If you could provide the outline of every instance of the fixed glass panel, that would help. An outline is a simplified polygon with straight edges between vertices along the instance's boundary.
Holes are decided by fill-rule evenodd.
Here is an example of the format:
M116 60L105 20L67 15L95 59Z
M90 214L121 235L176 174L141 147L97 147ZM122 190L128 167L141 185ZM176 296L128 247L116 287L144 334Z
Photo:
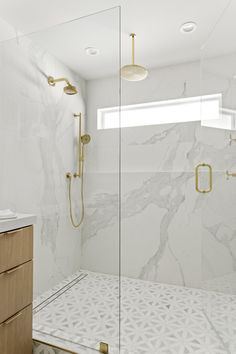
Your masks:
M236 153L235 136L235 115L236 103L235 94L236 90L235 69L236 48L235 43L235 23L234 16L236 9L235 2L231 1L214 28L213 32L205 44L202 51L202 89L204 93L211 94L222 91L222 105L219 111L227 114L217 121L206 122L208 132L213 131L211 135L205 135L208 147L205 152L205 156L212 165L213 173L213 190L205 198L202 208L202 278L203 282L202 286L206 291L203 300L203 309L212 327L216 332L228 353L235 353L236 347L235 333L236 319L236 275L235 271L236 247L235 186L236 181L235 176L236 165L235 160Z
M111 351L117 352L119 344L119 155L119 130L112 132L98 132L96 124L96 115L97 109L104 106L104 98L109 92L113 105L119 106L120 15L118 7L50 28L30 35L22 36L0 43L0 56L1 78L0 131L1 167L1 188L0 209L10 208L19 212L37 214L37 222L34 229L34 312L33 337L39 341L46 342L58 347L81 353L88 347L97 350L108 345ZM98 85L99 79L112 76L112 83L109 88ZM112 267L108 261L112 261Z
M206 303L214 308L222 327L227 327L227 319L214 305L219 296L216 288L214 292L203 285L203 274L206 261L204 251L206 239L211 237L208 232L217 233L222 215L226 215L225 203L229 196L216 195L224 164L232 158L229 148L229 134L223 129L216 129L206 125L225 116L230 120L235 107L224 105L224 95L220 86L214 86L214 80L209 89L200 85L202 70L200 49L198 60L149 70L148 79L136 83L122 80L121 134L121 172L121 217L121 351L152 354L161 353L228 353L227 343L222 339L209 317L206 308ZM189 112L189 117L177 109L169 110L168 102L189 102L194 97L200 97L201 102L209 95L219 95L220 99L215 107L214 115L210 112L204 113L203 105L193 107L193 113ZM113 113L111 104L101 112L104 120L100 126L105 130L109 127L109 115ZM222 268L226 266L215 254L210 242L206 254L213 256L215 267ZM150 117L145 109L154 103L156 111L153 115L154 124L146 125ZM158 113L159 105L169 113L160 117ZM220 232L226 246L228 241L223 228ZM143 122L136 125L136 119ZM132 118L135 124L129 124ZM134 112L133 118L128 117ZM106 113L108 122L106 127ZM192 119L198 115L198 119Z
M179 122L174 111L167 118L167 123L144 126L127 127L121 128L122 146L121 213L122 217L121 238L121 350L139 353L162 353L207 352L208 340L220 350L222 345L215 332L210 330L210 324L203 312L202 272L202 231L201 206L203 195L196 191L195 167L204 162L202 152L206 143L202 138L202 128L200 118L196 121L190 121ZM138 107L154 101L167 104L173 97L181 102L186 98L199 96L202 92L199 85L200 69L200 61L194 63L177 65L166 68L149 70L149 79L136 84L122 81L122 102L127 106L136 102ZM199 181L199 189L209 189L208 171L204 165L199 174L207 177ZM146 117L142 109L138 112L144 122ZM126 119L121 109L121 122ZM194 110L194 114L199 114L199 110ZM166 84L161 88L160 81Z

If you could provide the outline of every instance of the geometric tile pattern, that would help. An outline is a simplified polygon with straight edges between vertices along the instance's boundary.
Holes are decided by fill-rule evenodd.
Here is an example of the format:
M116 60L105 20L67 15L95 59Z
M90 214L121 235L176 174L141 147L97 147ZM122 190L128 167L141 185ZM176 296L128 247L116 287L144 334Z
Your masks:
M33 354L68 354L69 352L55 348L52 347L48 345L41 343L33 342Z
M197 289L162 284L124 277L120 279L116 276L83 271L83 278L50 302L34 315L34 332L37 339L42 339L43 334L50 335L55 339L66 340L72 343L86 346L97 350L101 341L109 343L110 354L119 354L119 333L120 335L120 353L125 354L225 354L236 354L236 296ZM121 314L119 322L119 295L121 295L120 308Z

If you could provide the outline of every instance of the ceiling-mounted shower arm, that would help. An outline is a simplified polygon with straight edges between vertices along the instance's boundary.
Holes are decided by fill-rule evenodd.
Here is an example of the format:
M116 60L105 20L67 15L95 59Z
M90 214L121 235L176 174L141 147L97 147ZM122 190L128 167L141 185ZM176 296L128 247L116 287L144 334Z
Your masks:
M132 58L131 62L132 60L132 65L135 65L135 39L136 35L135 33L131 33L130 36L132 39Z
M146 79L147 75L148 75L148 71L145 67L135 64L135 39L136 35L135 33L131 33L130 35L132 47L132 51L131 64L127 65L125 65L120 69L120 73L122 78L128 81L140 81Z

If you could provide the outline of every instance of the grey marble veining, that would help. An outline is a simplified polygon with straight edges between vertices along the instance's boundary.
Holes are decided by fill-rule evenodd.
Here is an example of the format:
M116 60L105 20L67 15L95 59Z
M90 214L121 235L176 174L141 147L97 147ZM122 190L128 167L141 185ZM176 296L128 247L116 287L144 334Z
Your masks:
M0 150L6 152L0 156L1 165L4 172L0 177L1 187L0 208L12 208L37 215L37 224L35 228L35 245L34 250L35 268L35 294L39 294L79 268L80 264L80 244L79 233L72 228L69 221L67 189L65 173L73 168L74 164L73 155L74 128L71 118L74 112L80 111L84 113L85 105L83 94L83 80L73 73L63 64L45 50L38 47L34 40L34 35L8 41L0 44L0 61L1 77L0 90L1 94L0 117ZM76 82L82 87L78 95L71 97L64 94L62 87L51 88L47 83L47 75L62 75Z
M216 269L211 255L208 263L206 259L215 243L211 245L214 235L211 212L212 204L220 203L222 191L227 188L225 174L227 169L233 170L236 166L236 146L229 144L229 132L215 129L202 128L198 122L158 126L154 128L146 127L138 128L129 135L129 129L123 133L122 145L122 166L127 167L135 158L140 170L122 170L121 179L121 240L124 251L122 255L122 267L124 274L150 280L169 282L184 285L201 286L203 279L215 277L235 271L236 244L230 241L214 240L219 244L218 255L222 254L222 264L228 264ZM103 247L107 247L106 242L107 237L119 238L118 232L114 234L114 227L118 227L119 218L118 199L118 194L109 193L110 186L114 189L115 180L110 173L110 184L99 183L99 189L105 193L88 193L86 218L83 230L83 251L85 260L87 249L98 243L94 239L104 240ZM207 196L195 192L195 174L194 169L197 164L203 162L211 163L213 170L213 192ZM229 192L227 201L224 205L224 209L218 210L215 216L215 221L220 231L228 222L224 210L231 209L234 202L233 194ZM138 248L142 238L146 233L149 237L147 243L152 242L152 249L148 248L143 241L143 248ZM137 220L140 225L148 223L148 229L142 235L141 230L137 225ZM148 222L148 218L152 218L156 209L157 223ZM132 256L132 243L134 248L134 255L142 255L142 262ZM146 166L151 165L148 170L142 168L144 158ZM137 241L131 236L137 234ZM210 225L205 220L212 220ZM235 185L231 180L231 188ZM86 260L86 268L90 264ZM133 137L137 131L137 138ZM99 270L99 259L97 265ZM170 274L172 267L174 271ZM206 266L210 262L211 266Z

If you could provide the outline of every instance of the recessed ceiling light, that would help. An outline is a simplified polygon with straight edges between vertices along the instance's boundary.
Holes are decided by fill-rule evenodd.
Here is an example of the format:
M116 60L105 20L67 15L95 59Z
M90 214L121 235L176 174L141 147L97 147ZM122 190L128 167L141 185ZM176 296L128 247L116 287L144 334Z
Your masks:
M89 47L85 48L85 50L86 54L90 56L94 56L99 55L99 49L98 49L94 47Z
M183 24L182 24L180 28L180 31L183 33L191 33L195 31L197 27L197 24L194 22L187 22Z

